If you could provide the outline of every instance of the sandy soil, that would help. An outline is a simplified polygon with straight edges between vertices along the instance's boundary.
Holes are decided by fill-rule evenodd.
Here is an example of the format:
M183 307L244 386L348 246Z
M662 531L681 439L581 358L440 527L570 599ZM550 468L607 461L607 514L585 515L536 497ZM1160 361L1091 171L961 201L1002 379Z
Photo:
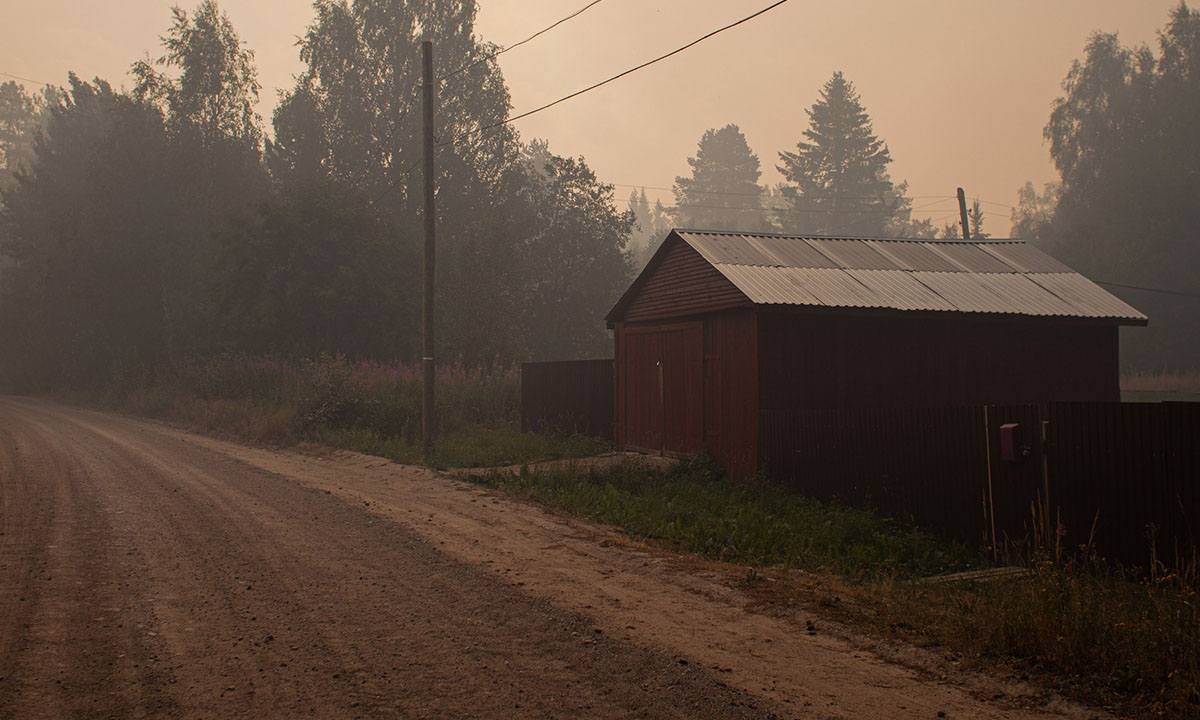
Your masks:
M553 515L452 478L347 452L308 453L257 449L188 434L161 425L34 400L0 398L0 718L118 717L709 718L776 717L831 718L1090 718L1102 715L1003 678L966 673L930 653L868 641L832 624L808 607L762 614L754 597L741 590L734 570L645 548L606 528Z

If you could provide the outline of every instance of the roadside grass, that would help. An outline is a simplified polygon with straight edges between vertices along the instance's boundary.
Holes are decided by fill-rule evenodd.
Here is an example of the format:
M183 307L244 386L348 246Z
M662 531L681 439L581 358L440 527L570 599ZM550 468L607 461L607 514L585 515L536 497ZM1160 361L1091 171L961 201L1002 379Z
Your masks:
M387 436L369 428L327 431L320 439L322 444L383 457L406 464L426 464L437 469L456 468L479 468L594 456L610 449L610 443L588 436L525 432L514 429L493 429L477 427L439 437L432 456L426 460L421 443L409 441L403 437Z
M102 393L70 398L138 415L165 420L212 435L272 446L288 446L307 442L378 455L409 464L426 464L437 468L497 466L594 455L610 449L605 442L584 437L520 431L520 377L518 368L498 364L480 368L453 365L437 368L437 402L438 442L427 464L421 441L421 376L419 367L398 363L352 362L338 356L295 362L265 357L236 356L174 366L150 378L136 379Z
M700 461L683 462L668 469L650 468L634 459L604 468L557 467L533 472L524 467L520 472L491 471L470 476L471 481L545 504L554 509L620 527L630 535L718 560L753 565L778 565L819 572L834 572L853 579L892 577L913 578L979 566L978 556L963 547L942 542L918 530L905 528L870 511L836 506L805 498L769 482L731 483L713 465Z
M533 471L492 471L473 474L469 480L561 511L616 526L633 537L716 560L752 566L801 570L823 576L855 601L824 606L842 620L869 631L952 652L978 668L1003 664L1081 699L1113 707L1126 717L1200 717L1200 617L1194 572L1181 575L1162 571L1134 574L1090 557L1024 560L1028 575L989 581L929 582L930 577L986 566L981 554L863 510L814 501L765 480L739 484L727 481L717 469L700 462L686 462L669 469L651 468L635 460L601 469L570 466ZM797 578L793 595L802 597L812 585ZM748 581L747 591L765 590Z

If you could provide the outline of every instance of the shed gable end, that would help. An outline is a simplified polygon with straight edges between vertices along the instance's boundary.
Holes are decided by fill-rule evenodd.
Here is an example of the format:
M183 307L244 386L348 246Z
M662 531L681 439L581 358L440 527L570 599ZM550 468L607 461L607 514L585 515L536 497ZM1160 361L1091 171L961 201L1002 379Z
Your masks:
M752 306L751 301L731 282L690 246L676 237L670 237L655 259L638 279L619 319L631 323L692 316L727 309Z

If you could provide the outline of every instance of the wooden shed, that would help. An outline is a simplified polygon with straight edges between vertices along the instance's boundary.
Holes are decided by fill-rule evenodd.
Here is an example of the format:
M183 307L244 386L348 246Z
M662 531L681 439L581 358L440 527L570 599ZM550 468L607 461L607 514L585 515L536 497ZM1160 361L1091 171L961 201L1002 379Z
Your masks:
M672 454L696 454L707 448L734 478L751 477L757 470L759 412L780 409L872 408L1119 400L1118 326L1147 324L1144 315L1061 263L1019 240L950 241L823 238L674 230L606 318L615 335L614 437L620 447Z

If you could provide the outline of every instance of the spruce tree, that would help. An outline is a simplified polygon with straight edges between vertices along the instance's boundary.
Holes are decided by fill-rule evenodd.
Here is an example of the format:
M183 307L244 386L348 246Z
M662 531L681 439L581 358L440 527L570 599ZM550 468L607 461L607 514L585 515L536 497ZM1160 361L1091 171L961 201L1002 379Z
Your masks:
M838 71L821 89L819 100L807 112L811 122L795 152L781 152L778 169L790 183L783 188L790 207L780 215L782 227L791 232L827 235L878 236L893 234L906 218L909 203L890 178L886 168L892 159L885 143L874 135L871 121L853 85Z
M710 230L761 231L771 229L766 221L762 200L763 189L758 183L761 173L759 159L751 150L745 137L736 124L729 124L719 130L711 129L705 132L699 142L696 156L687 160L693 171L691 177L676 177L673 189L677 204L674 214L677 224L682 227Z

